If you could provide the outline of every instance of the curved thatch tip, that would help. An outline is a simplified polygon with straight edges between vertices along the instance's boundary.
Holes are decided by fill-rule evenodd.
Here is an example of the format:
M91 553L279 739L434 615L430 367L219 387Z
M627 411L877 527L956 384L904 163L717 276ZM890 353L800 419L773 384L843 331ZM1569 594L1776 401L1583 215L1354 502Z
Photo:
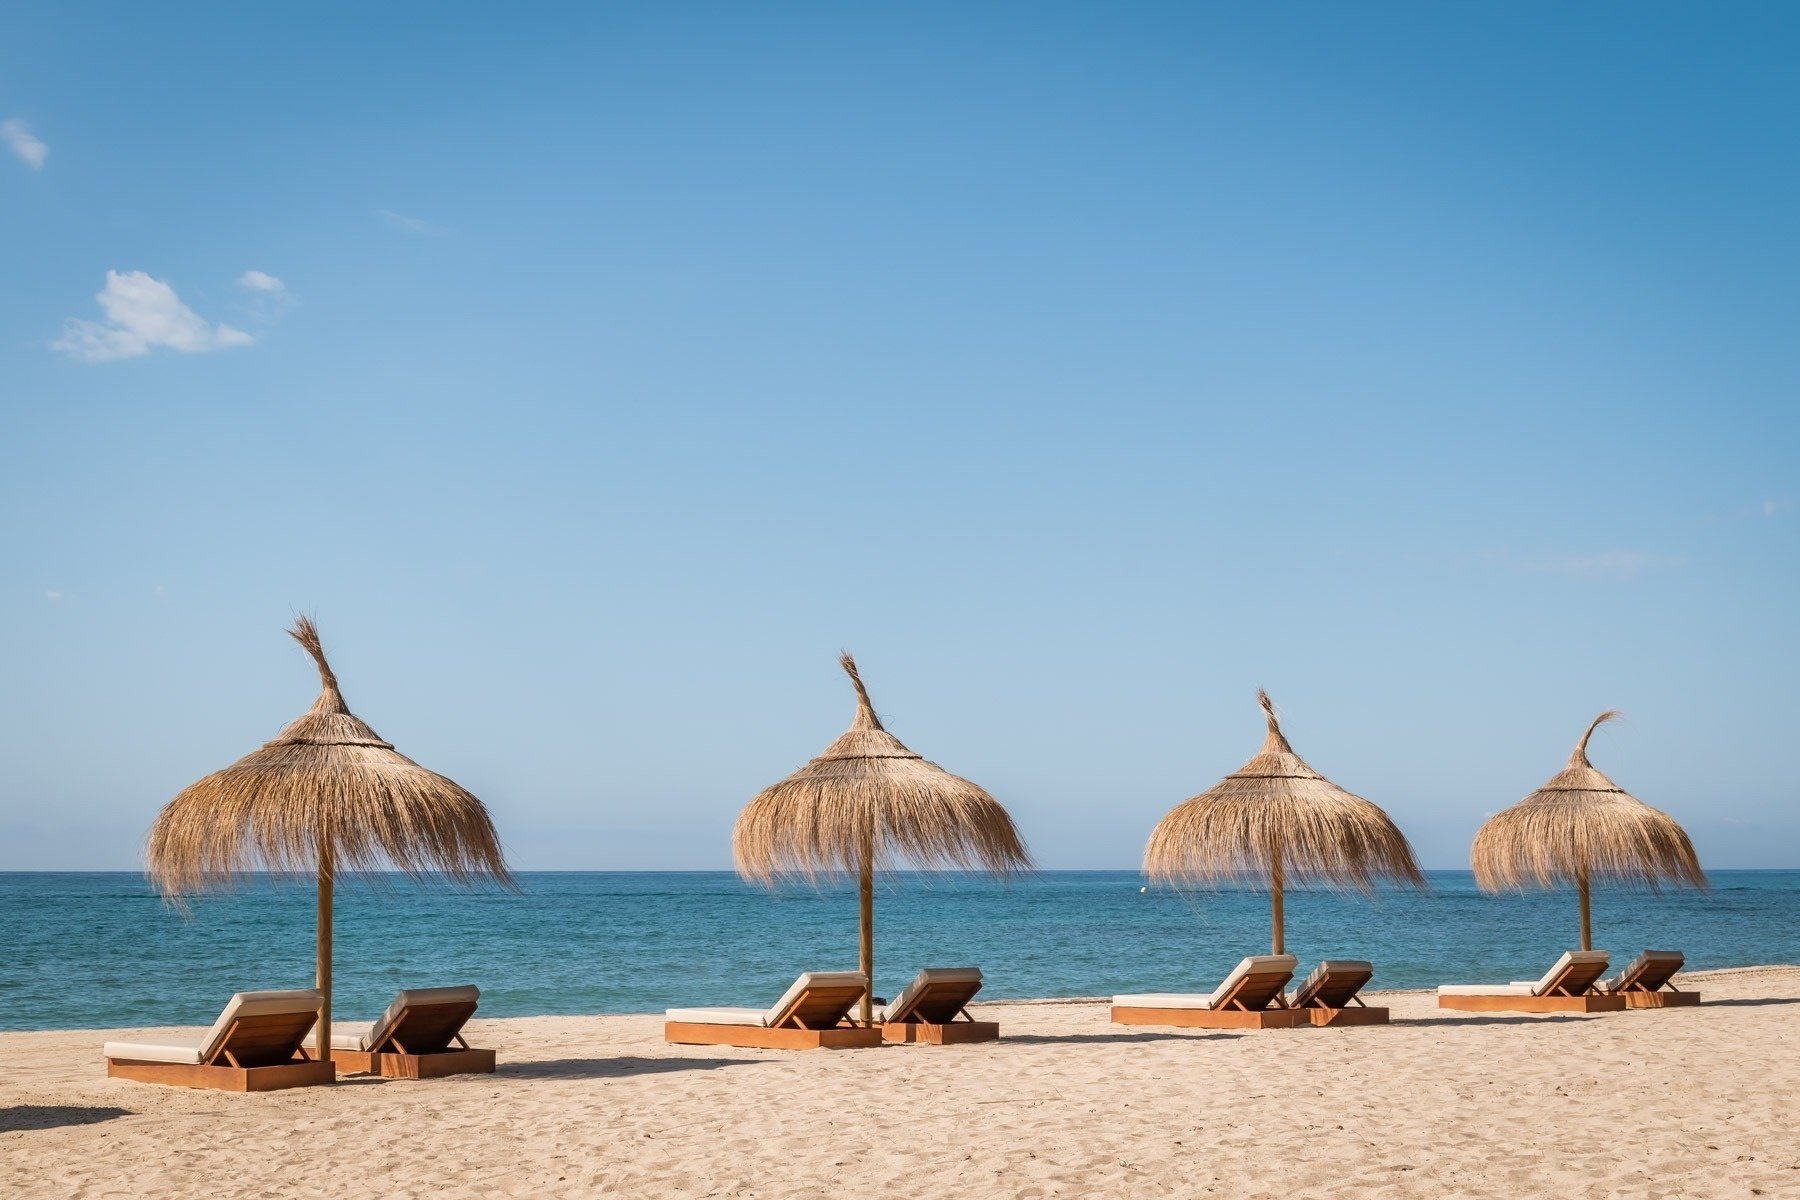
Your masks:
M1259 688L1257 693L1259 705L1265 716L1267 724L1267 737L1264 748L1264 752L1274 749L1292 752L1290 746L1280 728L1274 705L1266 690Z
M1486 820L1471 844L1471 861L1477 885L1487 891L1519 890L1529 885L1548 887L1603 881L1655 890L1665 883L1703 888L1708 885L1688 834L1673 818L1632 796L1590 763L1586 748L1595 729L1620 715L1610 710L1597 716L1582 734L1563 769L1523 800Z
M841 651L839 661L842 668L849 677L856 691L858 707L851 729L883 729L854 659L848 651Z
M1600 725L1618 719L1622 714L1617 710L1608 710L1599 714L1586 729L1571 753L1568 766L1575 767L1592 766L1587 754L1587 748L1592 735Z
M348 713L338 682L325 655L315 623L308 615L302 614L296 616L294 624L288 631L289 635L301 645L314 660L321 678L322 692L314 707L314 711L327 711Z

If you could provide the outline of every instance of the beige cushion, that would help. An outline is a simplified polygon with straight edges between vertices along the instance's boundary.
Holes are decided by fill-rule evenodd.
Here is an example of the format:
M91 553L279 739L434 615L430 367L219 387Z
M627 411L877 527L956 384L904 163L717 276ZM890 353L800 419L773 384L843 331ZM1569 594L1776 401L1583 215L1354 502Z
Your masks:
M978 968L964 968L928 968L921 970L899 995L888 1005L874 1010L874 1019L879 1022L888 1020L888 1013L905 1014L921 994L931 986L958 983L973 983L979 985L984 977Z
M1449 996L1531 996L1536 994L1534 983L1518 984L1460 985L1442 985L1437 988L1437 994Z
M234 994L198 1044L154 1044L110 1042L103 1047L104 1057L159 1062L203 1063L214 1056L234 1022L241 1017L315 1011L323 1004L323 994L314 989L241 992Z
M1533 985L1536 992L1546 991L1554 985L1558 976L1568 967L1578 964L1596 964L1602 966L1606 965L1609 959L1607 951L1566 951L1547 972Z
M717 1008L700 1008L668 1009L665 1013L666 1021L703 1024L736 1025L761 1027L765 1025L765 1010L721 1007Z
M1233 987L1250 974L1280 973L1285 971L1289 976L1297 965L1297 958L1291 955L1252 956L1244 958L1211 994L1208 1007L1219 1004Z
M1192 994L1131 994L1113 996L1112 1003L1115 1007L1138 1008L1194 1009L1209 1009L1212 1002L1210 995Z
M1664 968L1673 967L1676 972L1686 963L1683 953L1679 951L1644 950L1616 976L1602 982L1599 986L1604 992L1615 993L1628 982L1645 973L1654 965ZM1660 976L1663 972L1659 970L1655 973Z

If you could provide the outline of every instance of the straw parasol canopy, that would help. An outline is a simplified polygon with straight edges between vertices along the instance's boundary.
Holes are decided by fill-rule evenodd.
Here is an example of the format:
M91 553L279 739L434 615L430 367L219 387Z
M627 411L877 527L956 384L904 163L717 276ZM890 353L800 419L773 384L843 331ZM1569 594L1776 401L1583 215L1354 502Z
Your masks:
M1154 882L1208 886L1223 881L1270 888L1273 954L1284 953L1284 886L1290 882L1369 891L1377 880L1391 880L1423 888L1425 881L1406 838L1378 805L1341 789L1317 773L1296 754L1281 731L1269 696L1259 689L1258 698L1267 722L1267 735L1260 751L1237 771L1171 810L1153 830L1145 851L1144 870Z
M782 877L856 876L859 883L860 946L859 969L873 980L873 874L908 861L920 866L982 869L1001 875L1030 867L1028 854L1007 811L986 790L923 759L881 726L852 656L844 653L839 661L854 686L858 705L851 726L822 753L793 774L759 793L741 812L732 836L733 858L741 877L767 885ZM865 992L861 1016L866 1025L871 1019L871 997Z
M160 813L150 832L146 861L151 879L167 897L222 886L258 869L279 873L316 873L318 884L317 986L324 996L316 1045L330 1046L332 899L334 879L340 871L368 871L389 864L415 879L439 874L464 885L486 880L516 886L503 858L497 834L483 802L448 778L432 773L398 752L348 709L311 620L300 616L289 632L316 662L323 690L310 709L257 751L183 789Z
M1595 729L1620 715L1609 710L1596 717L1579 739L1563 770L1520 802L1489 819L1477 832L1470 852L1477 885L1489 891L1575 884L1579 895L1581 949L1591 949L1590 882L1597 879L1656 889L1663 883L1706 887L1706 881L1689 837L1676 821L1627 793L1591 764L1586 751Z

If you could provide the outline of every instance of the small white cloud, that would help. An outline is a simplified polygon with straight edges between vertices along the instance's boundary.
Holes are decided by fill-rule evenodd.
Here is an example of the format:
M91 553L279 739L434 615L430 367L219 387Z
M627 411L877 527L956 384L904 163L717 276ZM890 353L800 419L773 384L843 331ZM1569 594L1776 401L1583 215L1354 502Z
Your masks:
M408 215L389 209L377 209L374 214L388 227L412 234L439 234L445 232L444 227L419 217Z
M105 315L104 322L71 318L51 348L83 361L98 362L141 356L160 346L184 353L202 353L254 343L252 335L229 325L209 323L184 304L170 285L141 271L123 272L107 271L105 287L95 296Z
M1681 566L1683 559L1638 550L1614 549L1597 553L1560 555L1516 562L1515 569L1526 573L1559 575L1570 578L1605 578L1622 579L1634 577L1648 570Z
M251 269L245 271L237 281L239 286L255 292L274 294L280 294L286 291L285 285L279 278L259 270Z
M46 600L53 602L61 600L64 594L57 590L47 590L45 593Z
M20 119L14 118L0 122L0 138L16 157L34 170L42 169L48 157L49 146L31 132L26 122Z

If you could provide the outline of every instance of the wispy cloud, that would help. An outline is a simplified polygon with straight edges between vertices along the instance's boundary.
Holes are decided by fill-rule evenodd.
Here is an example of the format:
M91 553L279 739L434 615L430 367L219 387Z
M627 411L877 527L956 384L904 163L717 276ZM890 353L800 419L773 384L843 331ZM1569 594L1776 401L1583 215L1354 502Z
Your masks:
M60 601L63 597L63 592L56 590L47 590L44 594L47 601L53 602Z
M411 234L428 235L442 234L446 231L445 227L419 217L384 208L375 210L375 216L390 228Z
M1681 558L1641 550L1613 549L1600 552L1555 555L1536 558L1501 560L1510 568L1521 573L1557 575L1575 579L1629 579L1651 570L1679 567L1684 564Z
M246 295L236 308L260 324L266 326L272 324L298 301L279 277L251 268L238 277L237 286Z
M33 134L26 122L21 119L13 118L0 122L0 139L15 156L33 170L43 169L49 153L48 145Z
M284 283L277 277L259 270L251 269L245 271L237 281L239 286L252 291L271 294L283 294L286 290Z
M67 321L62 335L50 347L80 361L99 362L142 356L161 346L183 353L202 353L252 344L255 339L250 334L227 324L208 322L183 303L170 285L141 271L107 271L105 286L95 296L106 318L100 321L72 318Z

